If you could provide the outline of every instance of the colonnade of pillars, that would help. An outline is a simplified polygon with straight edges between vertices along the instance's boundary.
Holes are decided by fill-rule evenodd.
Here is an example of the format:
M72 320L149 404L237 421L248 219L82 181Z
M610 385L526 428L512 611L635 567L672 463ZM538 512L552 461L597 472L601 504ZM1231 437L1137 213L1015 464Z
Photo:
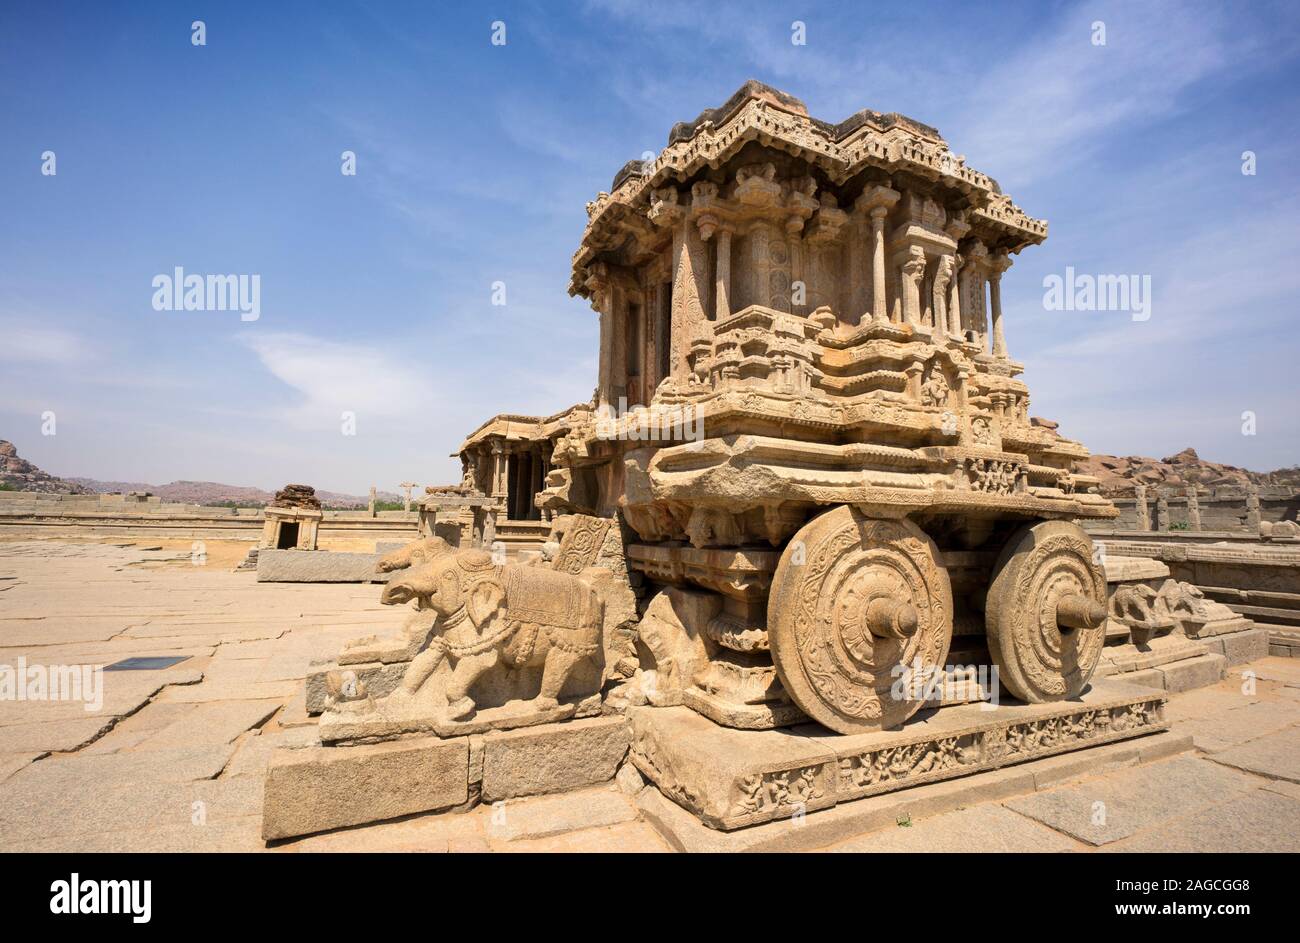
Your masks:
M933 331L936 337L979 343L998 360L1008 359L1002 319L1001 276L1012 264L1006 251L989 252L982 243L974 242L963 256L955 248L970 227L963 222L950 223L947 232L954 250L941 255L932 243L888 246L885 227L898 193L878 186L859 199L855 208L861 235L851 235L854 254L865 244L870 266L860 266L856 254L852 266L853 277L866 281L869 270L870 302L863 321L904 323ZM695 277L694 268L713 291L707 319L718 322L731 316L734 298L732 248L737 229L728 223L710 228L714 251L699 251L703 245L690 228L698 224L685 217L674 235L673 269L662 282L643 291L616 287L612 276L594 273L588 280L600 321L600 371L597 394L601 404L615 405L625 395L629 405L647 402L662 373L663 346L672 344L671 331L662 329L681 307L672 303L672 291ZM801 258L799 235L791 235L791 261ZM765 245L755 244L755 259L768 257ZM896 298L889 299L891 259ZM759 230L765 234L772 226L763 222Z
M535 505L535 495L543 489L549 464L548 451L544 445L533 442L519 443L496 442L492 444L491 495L504 499L507 520L541 520L541 512Z

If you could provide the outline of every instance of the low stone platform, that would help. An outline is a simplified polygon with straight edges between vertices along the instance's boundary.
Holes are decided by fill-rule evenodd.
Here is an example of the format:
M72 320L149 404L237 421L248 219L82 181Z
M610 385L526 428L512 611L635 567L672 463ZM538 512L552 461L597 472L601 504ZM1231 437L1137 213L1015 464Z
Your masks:
M782 730L742 731L724 728L684 707L628 709L632 733L631 759L638 769L669 797L714 829L729 830L803 815L844 802L1166 730L1164 691L1112 681L1099 681L1075 701L1035 705L1012 703L991 708L971 703L918 714L903 730L841 736L811 724Z
M1300 657L1300 628L1287 626L1288 627L1272 626L1269 631L1268 640L1268 654L1285 657Z
M383 713L382 709L364 713L326 712L319 723L320 739L326 743L339 743L390 740L410 734L432 733L444 739L531 726L538 726L600 715L602 709L599 693L584 698L562 702L555 708L543 711L534 710L527 702L516 702L500 706L478 709L469 719L456 721L439 719L438 713L420 709L393 716Z
M257 582L292 582L355 583L385 582L390 574L377 574L374 569L381 554L314 550L286 550L260 549L257 559Z
M630 726L623 717L611 716L451 738L428 736L372 744L278 749L269 760L265 783L262 838L269 841L393 819L417 813L471 807L480 801L493 802L516 797L566 791L611 780L624 760L631 737Z
M1246 620L1241 620L1245 625L1233 631L1191 639L1178 635L1160 637L1140 646L1130 643L1119 646L1107 646L1097 673L1118 681L1176 692L1213 685L1226 676L1228 668L1253 661L1269 654L1270 644L1269 634Z
M957 810L999 812L1003 802L1028 795L1047 793L1090 776L1114 776L1119 772L1195 752L1192 736L1174 731L1167 731L1075 752L848 802L801 817L782 819L731 831L714 830L650 785L635 797L640 815L672 849L682 852L728 853L813 851L844 848L842 843L912 832L913 820L932 823ZM1023 822L1005 816L999 827L1013 829L1004 839L1007 846L990 848L990 841L964 846L959 835L943 835L942 848L906 848L915 851L979 852L988 850L1053 851L1070 850L1073 843L1043 828L1033 835L1023 835Z

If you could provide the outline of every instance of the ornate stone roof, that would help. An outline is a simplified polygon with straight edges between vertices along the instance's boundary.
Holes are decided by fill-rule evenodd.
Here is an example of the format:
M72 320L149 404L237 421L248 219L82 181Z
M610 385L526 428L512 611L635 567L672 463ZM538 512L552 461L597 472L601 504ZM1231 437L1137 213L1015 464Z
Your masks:
M752 141L802 158L832 186L843 187L870 170L886 176L896 174L927 180L967 211L967 220L978 230L992 234L1008 252L1041 242L1047 235L1047 222L1028 216L1003 193L994 179L966 165L964 159L953 154L937 129L902 115L865 109L836 124L812 118L801 100L756 81L748 81L721 106L704 111L692 121L675 124L663 151L652 161L630 161L615 176L611 190L587 204L588 224L574 258L570 294L587 297L587 265L650 229L644 218L653 191L660 186L685 183L720 168Z

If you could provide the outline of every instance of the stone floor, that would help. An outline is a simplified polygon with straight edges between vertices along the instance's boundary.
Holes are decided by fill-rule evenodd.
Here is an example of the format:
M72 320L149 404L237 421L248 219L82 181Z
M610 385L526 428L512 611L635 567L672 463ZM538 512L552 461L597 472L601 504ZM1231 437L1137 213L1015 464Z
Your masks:
M333 654L350 636L397 627L401 613L379 605L374 585L257 584L253 572L231 573L247 545L209 543L204 560L194 561L190 541L123 544L0 538L0 665L106 665L131 656L185 655L188 659L167 670L105 672L103 709L90 714L77 702L0 700L0 848L7 850L261 850L260 811L265 763L274 746L312 740L313 724L304 711L301 681L311 660ZM1129 851L1300 850L1300 660L1271 657L1237 668L1220 685L1170 697L1175 730L1193 735L1197 750L1147 765L1116 769L1042 791L979 804L840 841L831 851ZM279 843L273 852L356 850L429 851L668 851L668 846L639 814L633 797L640 781L628 768L616 783L568 794L517 800L460 814L431 815Z

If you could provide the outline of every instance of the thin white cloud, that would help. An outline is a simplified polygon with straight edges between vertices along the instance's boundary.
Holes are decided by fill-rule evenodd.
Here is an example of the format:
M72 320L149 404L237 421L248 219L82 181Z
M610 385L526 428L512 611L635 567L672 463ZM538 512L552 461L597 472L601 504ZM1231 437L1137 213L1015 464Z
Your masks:
M12 363L27 363L45 365L73 365L83 363L91 358L91 347L78 335L62 329L45 327L31 323L31 319L13 318L0 319L0 361Z
M240 335L240 341L253 351L267 370L298 394L298 402L284 411L284 417L302 426L313 427L339 423L342 412L386 418L414 415L435 395L429 372L417 369L409 352L383 350L360 344L336 342L294 333L268 333L250 332Z
M1250 68L1259 58L1261 38L1234 38L1227 8L1183 2L1113 2L1074 7L1041 41L989 57L992 68L971 89L966 126L953 129L954 147L968 156L972 166L989 170L1012 189L1087 157L1101 146L1114 144L1117 129L1128 125L1136 128L1191 105L1189 92L1199 82L1235 67ZM1093 45L1094 27L1097 23L1105 25L1105 45Z

